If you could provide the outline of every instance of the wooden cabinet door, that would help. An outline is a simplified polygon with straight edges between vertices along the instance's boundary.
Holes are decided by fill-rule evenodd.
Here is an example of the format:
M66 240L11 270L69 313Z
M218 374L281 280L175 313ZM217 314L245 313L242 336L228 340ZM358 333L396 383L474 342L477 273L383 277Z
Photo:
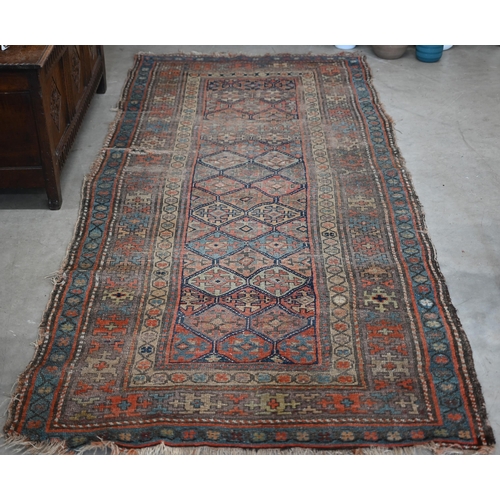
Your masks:
M30 92L26 91L19 92L0 93L0 165L7 168L18 167L32 167L41 165L36 124L31 99Z

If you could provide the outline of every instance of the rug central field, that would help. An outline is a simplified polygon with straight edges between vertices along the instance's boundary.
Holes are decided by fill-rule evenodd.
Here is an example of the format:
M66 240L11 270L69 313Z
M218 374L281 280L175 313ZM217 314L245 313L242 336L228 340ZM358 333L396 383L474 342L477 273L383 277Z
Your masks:
M379 106L363 57L293 57L235 58L138 55L120 104L120 114L85 191L80 220L64 269L64 278L53 291L36 357L21 379L6 431L12 438L37 443L58 440L71 449L103 442L138 448L162 443L171 446L358 448L370 446L412 446L426 443L478 450L493 443L468 344L449 299L426 234L421 211L395 145L390 123Z

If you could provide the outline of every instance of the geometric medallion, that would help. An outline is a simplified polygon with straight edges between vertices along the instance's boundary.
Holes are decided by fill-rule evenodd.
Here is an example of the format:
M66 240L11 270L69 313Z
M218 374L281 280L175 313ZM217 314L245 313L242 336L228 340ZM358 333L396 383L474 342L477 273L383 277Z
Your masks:
M216 266L214 266L201 273L191 277L188 279L188 283L196 288L215 296L219 296L229 292L245 284L245 280L229 271Z
M253 184L253 186L258 188L271 196L282 196L290 193L302 187L302 185L291 181L280 176L276 175L274 176Z
M256 316L251 319L251 328L256 331L264 335L272 341L276 341L302 329L308 325L308 320L293 314L278 306L272 308L267 310L263 313Z
M222 176L218 176L197 183L196 186L216 194L218 195L228 193L235 190L243 188L245 185L233 179Z
M283 257L305 247L305 244L291 237L276 231L271 233L270 233L263 236L254 241L249 242L249 245L260 252L272 257L275 259Z
M305 283L306 279L300 276L293 274L281 267L275 266L271 268L263 270L250 279L250 284L276 297L280 297L299 287Z
M203 162L208 165L219 170L224 170L233 167L237 165L246 163L247 160L243 157L239 155L229 152L225 151L220 153L219 153L212 156L203 158Z
M255 159L255 162L259 163L264 166L276 170L291 166L298 161L298 160L282 153L278 151L271 151Z
M247 277L253 274L258 270L272 265L274 261L270 258L264 255L252 248L246 246L238 252L224 258L220 260L220 265L230 269L246 277Z
M272 231L272 226L267 225L248 217L245 217L231 222L221 227L224 232L240 239L247 240L251 240L271 231Z
M255 314L264 309L268 308L276 303L276 299L252 287L246 287L235 291L232 294L221 297L221 303L230 307L237 311L237 312L246 316L250 316Z
M245 320L230 310L218 304L217 304L197 315L192 315L185 318L183 324L199 332L213 340L217 340L232 332L245 328L246 322Z
M220 345L219 352L231 360L240 363L254 363L267 357L272 353L272 345L266 340L252 332L248 331L245 331L231 336L224 340Z
M285 206L274 203L268 203L266 204L257 206L249 212L249 215L263 222L274 225L282 223L300 216L300 212Z
M195 241L191 241L188 245L189 248L211 259L218 259L227 254L232 253L243 247L245 243L232 238L226 234L217 231Z
M195 216L205 222L211 224L218 226L225 223L242 216L245 212L235 207L219 202L215 202L211 204L203 206L192 211L192 215Z
M227 202L240 208L246 211L255 206L267 201L272 201L272 198L260 191L254 188L246 188L230 194L224 194L220 196L221 201Z

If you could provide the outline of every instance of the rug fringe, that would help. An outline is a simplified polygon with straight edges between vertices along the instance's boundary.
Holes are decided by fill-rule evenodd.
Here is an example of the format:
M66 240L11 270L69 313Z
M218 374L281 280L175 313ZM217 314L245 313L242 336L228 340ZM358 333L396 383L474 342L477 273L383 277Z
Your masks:
M50 440L45 443L29 441L21 436L17 435L6 438L4 443L0 445L0 450L10 454L33 455L87 455L91 454L118 455L143 455L147 456L164 455L267 455L281 456L302 455L350 455L354 456L403 455L489 455L494 453L494 446L486 446L479 449L469 449L459 446L433 442L422 445L394 447L367 447L347 449L324 449L301 447L279 448L262 448L258 449L235 447L187 446L169 446L162 442L158 444L141 448L131 448L118 445L114 442L101 440L75 449L69 449L63 440Z
M284 52L273 52L275 53L266 52L262 54L254 54L250 55L242 51L234 52L217 52L213 51L207 52L202 52L194 50L189 51L177 50L179 51L169 53L165 52L141 51L136 53L137 56L196 56L221 57L235 57L242 56L248 58L277 57L302 57L313 56L326 57L330 56L357 57L361 55L365 55L365 51L359 48L347 51L342 49L338 49L333 45L331 47L331 52L326 51L322 52L314 52L310 50L307 52L296 53Z
M53 285L63 284L66 280L67 276L66 272L56 271L44 277L44 279L49 279Z
M73 455L75 453L68 449L63 441L59 440L51 440L45 443L35 443L17 435L5 438L3 443L0 446L0 450L7 453L2 454L29 455Z

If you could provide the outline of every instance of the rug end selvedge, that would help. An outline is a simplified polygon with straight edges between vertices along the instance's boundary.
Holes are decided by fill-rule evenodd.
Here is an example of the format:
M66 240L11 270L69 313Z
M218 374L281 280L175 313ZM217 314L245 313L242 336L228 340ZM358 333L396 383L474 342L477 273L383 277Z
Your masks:
M444 443L431 442L413 446L385 447L357 447L342 449L327 449L303 447L263 448L255 448L203 446L169 446L162 442L154 445L137 448L119 446L115 442L105 441L96 442L74 449L67 447L64 441L54 439L43 443L35 443L26 439L19 435L15 435L6 439L4 444L0 444L0 449L8 454L25 455L173 455L270 455L279 456L302 455L354 455L359 456L392 455L492 455L495 450L494 446L485 446L473 449Z

